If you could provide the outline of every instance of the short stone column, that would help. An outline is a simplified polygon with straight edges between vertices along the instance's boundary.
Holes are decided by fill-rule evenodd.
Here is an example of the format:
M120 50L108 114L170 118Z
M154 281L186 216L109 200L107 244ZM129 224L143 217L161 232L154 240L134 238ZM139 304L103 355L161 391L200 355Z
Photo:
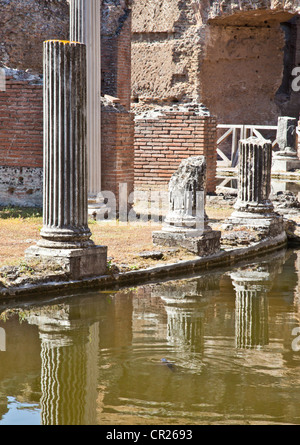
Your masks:
M269 198L271 190L271 175L272 153L272 146L271 141L257 138L250 138L245 140L241 140L239 144L239 155L238 192L238 198L235 207L237 210L265 214L273 211L273 205Z
M297 140L296 133L297 123L297 119L295 118L283 116L278 118L277 136L276 137L279 148L279 151L275 152L273 161L272 170L275 171L289 171L293 169L300 169L300 161L297 154Z
M51 257L64 261L69 265L71 274L79 278L83 276L103 273L106 268L107 247L103 246L95 246L92 240L87 219L87 146L86 139L87 135L86 116L86 48L84 44L54 40L44 42L44 180L43 227L41 231L41 239L36 246L27 250L26 256Z
M70 40L86 44L87 52L87 142L88 170L88 204L89 214L100 214L105 213L109 210L104 203L104 199L101 193L102 188L101 183L102 174L101 169L101 28L101 0L70 0Z
M238 192L238 197L234 208L235 210L230 217L225 223L223 227L228 230L234 225L242 226L248 229L262 230L263 235L275 236L284 232L282 218L274 212L274 207L269 197L271 189L272 142L261 138L251 137L239 142Z
M205 256L210 255L218 251L220 247L220 232L212 230L208 223L207 216L205 212L206 190L206 161L205 156L193 156L183 160L177 170L172 176L169 183L169 211L165 218L162 230L152 233L153 244L169 246L180 246L200 256Z

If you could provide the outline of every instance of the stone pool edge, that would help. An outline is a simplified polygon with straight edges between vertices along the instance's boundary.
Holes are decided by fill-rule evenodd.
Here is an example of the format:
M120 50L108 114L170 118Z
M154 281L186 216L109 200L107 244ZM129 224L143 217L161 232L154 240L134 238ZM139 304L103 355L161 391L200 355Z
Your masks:
M221 251L211 256L196 258L192 260L183 260L175 263L171 263L117 274L109 274L90 277L79 280L73 280L49 281L49 279L41 282L6 288L0 290L0 300L6 298L27 297L31 297L35 295L54 294L78 290L113 289L117 287L127 287L131 285L140 285L151 281L168 278L173 279L174 275L205 271L219 267L224 267L233 265L242 260L247 260L266 253L280 249L287 245L288 239L285 232L273 238L264 240L247 247L235 248L231 250Z

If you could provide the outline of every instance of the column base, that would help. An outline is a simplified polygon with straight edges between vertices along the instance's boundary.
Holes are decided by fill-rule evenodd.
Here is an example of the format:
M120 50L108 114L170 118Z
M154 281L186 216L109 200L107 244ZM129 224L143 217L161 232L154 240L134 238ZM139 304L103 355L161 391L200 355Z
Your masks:
M153 244L164 246L173 247L181 247L197 255L202 257L211 255L218 252L220 249L220 243L221 233L220 231L208 230L202 233L203 234L193 235L187 231L175 232L163 230L161 231L156 231L152 233L152 238Z
M238 228L242 228L260 233L263 237L275 237L279 235L285 231L283 217L274 213L272 214L263 215L259 213L255 213L236 211L223 223L222 228L224 230L236 230L238 226Z
M30 246L25 253L25 258L31 259L52 260L64 266L72 279L79 279L87 277L102 275L106 273L107 267L107 246L97 246L81 249L63 249L47 248L36 246Z

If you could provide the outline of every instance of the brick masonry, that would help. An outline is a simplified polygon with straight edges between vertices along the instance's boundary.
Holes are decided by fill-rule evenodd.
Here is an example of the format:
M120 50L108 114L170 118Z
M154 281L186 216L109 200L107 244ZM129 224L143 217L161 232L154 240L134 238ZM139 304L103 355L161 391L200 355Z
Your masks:
M102 108L102 130L101 134L102 154L102 190L105 191L113 192L116 198L117 207L118 209L119 187L120 184L126 184L127 190L127 196L133 191L134 183L134 118L133 114L124 109L122 106L108 106Z
M145 118L137 118L135 122L135 151L134 174L134 184L136 189L143 190L151 189L156 190L166 190L171 176L178 167L182 159L190 156L201 155L205 155L207 162L207 192L215 192L216 186L216 118L211 116L204 115L200 115L194 111L169 111L158 115L154 118L149 117Z
M5 81L5 91L0 91L0 205L11 205L42 206L42 178L43 156L43 97L41 79L37 76L29 76L17 71L18 75L7 75Z
M12 77L6 77L6 90L0 92L0 153L1 165L12 166L26 165L28 167L42 167L43 161L42 143L43 139L43 112L42 114L43 103L42 84L32 84L30 80L17 80Z

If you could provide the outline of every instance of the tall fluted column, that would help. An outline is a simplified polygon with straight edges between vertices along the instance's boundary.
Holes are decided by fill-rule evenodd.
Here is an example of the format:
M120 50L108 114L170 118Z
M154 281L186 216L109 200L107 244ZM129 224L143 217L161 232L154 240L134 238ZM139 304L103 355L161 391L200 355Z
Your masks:
M95 198L101 193L101 104L100 100L101 92L101 32L100 28L101 18L100 12L101 0L70 0L70 40L84 43L87 48L87 136L88 158L88 194L89 198Z
M87 224L87 175L86 120L86 50L85 45L73 42L55 41L45 41L44 46L44 213L43 228L41 232L42 239L38 244L44 247L57 247L62 248L85 247L93 244L90 239L91 233Z
M87 134L86 113L86 47L83 43L53 40L44 42L44 188L43 227L41 231L41 240L26 251L26 257L53 258L68 267L71 277L76 279L88 276L99 275L106 271L107 259L107 246L96 246L90 239L91 233L88 226L87 214L87 147L86 138Z

